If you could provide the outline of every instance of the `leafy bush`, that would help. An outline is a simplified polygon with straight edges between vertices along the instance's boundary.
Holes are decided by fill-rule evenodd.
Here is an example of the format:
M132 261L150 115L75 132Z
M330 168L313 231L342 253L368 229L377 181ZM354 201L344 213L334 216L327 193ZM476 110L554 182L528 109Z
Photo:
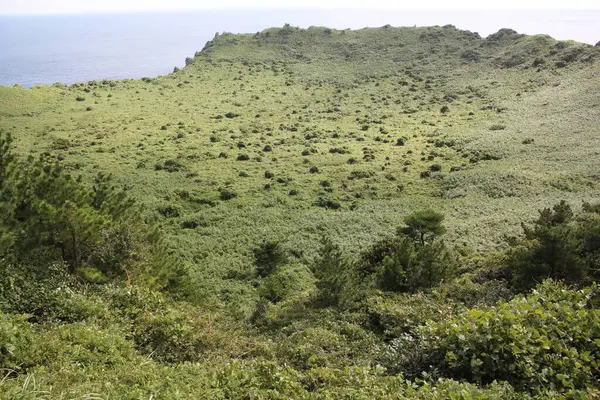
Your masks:
M419 327L429 321L445 321L464 309L459 305L445 299L439 299L429 294L421 293L411 294L401 293L379 292L369 296L364 302L365 311L368 316L368 328L383 336L384 340L390 340L407 334L414 335L418 334ZM393 364L385 363L391 371L395 371L397 360Z
M262 281L258 291L259 295L271 302L276 303L288 299L294 294L303 291L311 290L312 282L312 277L306 267L302 265L297 265L293 266L284 266L280 268L273 273L269 275Z
M505 125L501 124L492 124L489 129L492 131L504 130L506 127Z
M342 205L338 200L331 198L326 197L322 197L320 196L315 203L316 206L335 210L339 209L343 206Z
M474 309L446 321L430 323L421 327L418 341L422 358L420 368L427 370L434 376L450 377L480 384L490 383L497 380L506 380L517 389L534 393L549 387L563 391L585 389L599 380L598 368L600 364L600 333L599 288L595 286L578 291L572 291L562 284L548 280L526 297L520 296L495 308ZM407 342L398 347L398 354L404 353Z
M502 301L508 300L514 295L509 286L509 282L499 279L492 279L479 283L474 282L472 274L465 274L460 277L449 282L440 284L435 290L436 296L442 301L454 301L462 303L467 307L493 306Z
M26 316L17 316L0 313L0 368L4 370L17 370L26 368L33 364L33 346L35 333L30 324L26 322Z

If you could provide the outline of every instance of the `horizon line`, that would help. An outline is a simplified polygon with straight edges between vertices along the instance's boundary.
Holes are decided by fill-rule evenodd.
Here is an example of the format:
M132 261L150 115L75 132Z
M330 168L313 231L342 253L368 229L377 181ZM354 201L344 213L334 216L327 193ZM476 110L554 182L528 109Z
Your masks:
M375 7L273 7L258 6L245 8L231 7L191 8L161 9L131 10L101 10L79 11L39 12L0 12L0 17L55 16L112 15L148 14L165 13L198 12L249 12L272 11L365 11L393 11L416 12L420 11L439 12L503 12L526 11L554 11L587 12L591 11L600 12L600 7L594 8L541 7L503 8L490 8L486 7L468 8L462 8L442 7L438 8L426 7L419 8L415 7L391 8Z

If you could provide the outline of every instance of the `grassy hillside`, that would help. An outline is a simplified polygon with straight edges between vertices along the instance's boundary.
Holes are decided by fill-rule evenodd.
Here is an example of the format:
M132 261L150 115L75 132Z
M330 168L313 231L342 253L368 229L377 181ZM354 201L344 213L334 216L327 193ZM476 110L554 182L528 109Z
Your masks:
M218 34L181 69L167 76L117 81L99 81L28 89L0 87L0 132L13 135L16 155L45 155L88 183L97 172L110 173L142 207L142 218L148 224L158 223L170 256L176 257L194 294L191 305L174 304L164 318L181 318L182 330L211 327L199 340L212 364L165 364L139 349L143 327L148 321L115 310L118 288L96 288L82 295L97 306L82 319L95 321L108 350L123 346L129 350L108 378L97 377L83 383L81 376L54 376L56 386L43 386L53 395L80 396L87 392L124 393L126 382L117 387L98 387L103 378L110 382L147 356L152 362L143 373L179 382L202 374L204 391L217 390L223 376L235 375L249 387L255 375L282 374L291 386L284 388L273 382L271 398L303 397L293 386L348 379L368 394L371 386L384 398L397 389L397 398L418 396L403 378L386 376L374 361L381 333L363 329L367 317L384 309L385 318L404 321L404 299L372 300L370 312L331 317L332 323L310 321L328 317L327 310L295 312L314 291L313 266L325 235L352 260L403 225L406 215L428 207L445 214L445 245L461 252L462 272L508 246L504 236L521 234L521 222L536 219L538 210L565 200L579 213L582 203L600 199L600 84L600 48L574 42L557 41L545 35L525 36L506 28L486 38L449 26L418 28L385 27L343 31L314 27L304 30L288 26L245 35ZM288 259L282 280L290 297L267 303L270 334L254 323L265 300L265 282L255 274L255 250L263 242L277 242ZM52 330L53 340L66 336L85 341L87 326L66 325ZM162 392L162 398L176 398L174 388L153 389L136 374L137 395ZM473 392L473 398L508 398L513 388L499 386L482 395L476 387L459 389ZM296 334L309 345L293 354L276 341L294 342ZM336 377L317 377L314 368L347 368ZM237 338L224 350L209 350L229 336ZM437 399L456 383L441 381ZM239 387L212 398L237 398ZM341 396L343 384L318 398ZM246 364L265 358L258 373ZM328 340L329 349L317 349L321 340ZM434 305L423 315L434 319ZM195 315L194 307L202 307L202 316ZM427 388L421 397L434 398ZM448 315L458 315L457 309L447 309ZM79 387L68 395L69 384ZM258 392L244 398L262 398Z

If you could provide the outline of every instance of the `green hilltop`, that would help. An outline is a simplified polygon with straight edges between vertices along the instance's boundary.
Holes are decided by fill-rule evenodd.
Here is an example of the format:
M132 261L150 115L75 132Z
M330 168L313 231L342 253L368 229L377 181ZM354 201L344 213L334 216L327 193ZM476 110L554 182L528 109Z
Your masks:
M504 398L598 396L600 347L597 288L600 180L600 47L538 35L527 36L506 28L487 37L453 27L334 29L319 27L300 29L288 25L251 34L219 33L179 69L167 76L40 86L29 89L0 87L0 138L5 144L0 153L0 203L5 216L0 235L3 252L0 258L0 364L7 372L0 389L9 398L114 398ZM528 315L538 315L543 322L530 321Z

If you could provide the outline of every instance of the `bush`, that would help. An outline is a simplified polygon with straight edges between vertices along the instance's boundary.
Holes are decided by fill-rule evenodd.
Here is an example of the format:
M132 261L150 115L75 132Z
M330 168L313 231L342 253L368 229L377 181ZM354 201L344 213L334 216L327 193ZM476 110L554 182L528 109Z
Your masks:
M177 172L185 168L182 164L175 160L166 160L164 163L163 169L169 172Z
M377 267L376 280L378 287L384 290L403 292L414 292L433 287L445 280L454 277L456 270L456 262L452 254L446 247L443 242L428 243L424 245L416 244L407 237L399 237L395 241L393 250L390 255L385 257Z
M318 255L311 268L313 274L317 280L316 284L317 292L317 300L319 304L326 306L337 305L341 295L349 280L350 268L350 264L343 254L339 246L335 244L327 237L323 237L321 241L321 247L319 250ZM347 288L349 291L353 288Z
M455 257L442 241L436 240L446 231L442 224L443 215L430 210L424 210L408 215L405 219L406 226L398 228L395 236L383 239L370 247L367 251L363 252L357 265L358 272L364 278L371 277L380 289L390 291L408 292L417 291L433 287L444 280L454 277L457 265Z
M237 197L237 194L233 191L229 189L221 189L220 191L219 198L223 201L227 201L233 199Z
M176 206L172 205L169 205L161 207L158 208L158 212L162 215L167 218L174 218L179 217L181 212L179 208Z
M256 269L257 274L262 277L266 277L274 273L278 267L287 261L287 255L278 242L267 241L263 241L259 246L255 248L253 252Z
M509 286L509 282L498 279L492 279L479 283L474 282L472 274L466 274L450 282L439 285L435 290L436 297L442 301L452 301L459 302L469 308L487 306L493 306L502 301L508 300L514 295Z
M296 293L309 290L312 285L312 280L309 271L303 265L297 265L292 267L285 266L280 268L273 273L269 275L262 281L258 291L261 297L271 302L276 303L287 299Z
M341 208L342 206L340 202L334 199L330 198L323 197L319 197L315 203L316 206L336 210Z
M24 369L34 364L33 353L35 349L33 347L35 333L30 324L26 322L26 316L16 316L0 313L0 368L4 370L17 370Z
M509 238L508 242L511 247L507 255L507 264L513 275L513 283L516 288L522 290L530 288L545 278L560 279L572 284L581 284L598 277L598 259L600 255L600 214L593 212L588 212L576 218L571 208L564 200L552 207L540 210L538 219L530 226L522 224L524 236L520 238L515 237Z
M430 294L420 293L410 294L402 293L379 292L368 297L364 302L365 310L369 317L367 327L383 336L386 341L408 334L414 336L418 334L419 327L430 321L440 322L452 317L458 311L462 311L462 307L451 301L437 298ZM393 364L385 365L392 370L397 372L397 359Z
M422 341L423 367L430 370L434 375L454 378L482 384L487 384L497 380L505 380L519 390L534 392L550 386L561 391L584 389L596 383L599 377L598 370L600 363L600 333L599 288L595 286L579 291L571 291L561 284L548 279L527 297L518 297L495 308L475 310L461 314L447 321L431 323L420 327ZM434 366L433 370L425 366Z

